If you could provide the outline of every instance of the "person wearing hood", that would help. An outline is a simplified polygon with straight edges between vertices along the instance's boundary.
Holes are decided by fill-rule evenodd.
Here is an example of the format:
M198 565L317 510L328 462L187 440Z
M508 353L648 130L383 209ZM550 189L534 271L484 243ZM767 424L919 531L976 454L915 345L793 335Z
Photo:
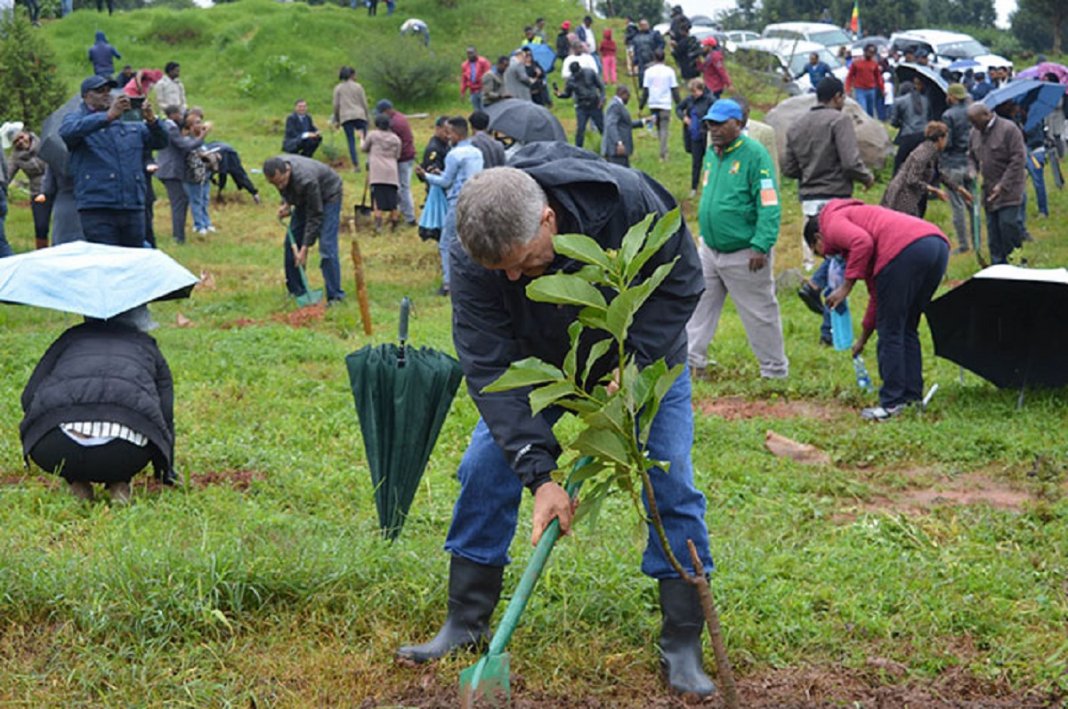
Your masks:
M613 37L611 28L607 28L603 30L602 39L599 45L599 51L602 65L604 81L608 84L614 84L617 80L617 45Z
M566 20L561 23L559 32L555 39L555 48L557 57L562 60L566 58L570 53L571 43L569 36L571 29L571 22Z
M109 93L115 86L111 80L98 75L83 80L81 87L82 104L63 118L58 134L70 152L69 169L75 181L75 196L84 235L91 242L142 248L146 239L146 185L144 151L165 148L168 143L167 134L146 98L140 111L132 109L130 97L121 93L113 98Z
M154 339L132 324L138 319L129 313L107 320L89 320L64 332L45 352L26 385L20 401L24 415L19 427L24 456L46 471L63 477L77 499L93 500L92 483L104 483L113 501L126 502L130 496L130 479L151 461L157 478L167 485L174 485L178 479L173 467L175 435L173 409L173 382L171 372Z
M88 49L88 59L92 65L94 74L109 79L115 74L114 59L121 58L121 54L108 42L104 31L96 31L95 36L95 44Z
M949 252L949 240L937 226L919 218L852 199L836 199L829 202L816 218L810 218L805 224L805 239L816 254L825 257L840 255L845 259L845 282L826 298L827 307L834 308L847 297L857 280L864 280L869 294L868 306L863 320L862 333L853 346L852 356L861 355L873 331L878 333L877 355L882 386L879 392L879 406L862 410L861 416L868 420L884 420L900 414L908 405L921 401L923 396L922 358L918 330L919 320L945 273Z
M561 142L539 142L523 147L507 166L483 171L466 183L457 205L458 242L452 246L454 344L480 417L459 468L460 490L444 549L450 554L448 616L439 634L427 644L400 647L399 660L422 664L483 643L489 636L489 621L499 598L524 486L534 498L532 542L536 543L554 517L565 535L570 532L574 509L566 491L551 476L562 450L551 428L558 416L551 408L534 415L525 389L488 394L483 390L514 362L531 355L560 366L569 350L569 328L579 308L536 302L527 297L526 288L533 278L551 273L574 273L582 264L555 251L553 236L565 233L584 233L605 249L619 249L626 231L651 213L663 215L677 205L667 190L643 173L603 161L591 153ZM692 572L686 539L692 540L706 570L712 568L705 520L705 496L694 486L691 458L693 431L690 379L684 370L667 393L651 426L648 447L651 458L670 461L670 475L653 474L653 486L674 555ZM628 350L641 368L663 358L669 367L683 363L686 353L685 325L702 290L698 259L685 222L641 270L638 279L647 279L659 265L676 261L673 269L636 314L627 339ZM658 582L663 621L659 646L667 680L673 691L707 697L716 690L702 667L702 615L696 589L676 576L651 528L640 569ZM618 363L607 357L597 361L590 380L604 378Z
M47 164L38 155L41 140L30 131L22 131L14 138L11 154L7 163L7 181L12 180L19 171L23 172L29 180L31 203L35 235L35 248L47 248L50 216L50 206L43 192L43 185Z

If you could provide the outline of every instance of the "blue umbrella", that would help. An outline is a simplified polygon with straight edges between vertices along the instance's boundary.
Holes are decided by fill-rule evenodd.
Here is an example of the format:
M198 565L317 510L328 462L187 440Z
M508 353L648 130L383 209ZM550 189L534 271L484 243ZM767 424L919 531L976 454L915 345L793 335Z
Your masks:
M983 103L992 109L1007 102L1012 102L1027 109L1027 119L1024 125L1024 132L1031 130L1057 107L1065 92L1064 86L1060 84L1027 79L1013 81L983 97Z
M557 57L555 51L546 44L527 44L522 47L530 50L534 59L546 74L550 73L554 69L554 65Z
M153 301L187 297L199 279L163 252L155 249L128 248L78 241L0 259L0 301L37 306L102 319L108 319L133 308Z
M951 63L948 68L951 71L960 71L962 72L968 69L973 69L982 65L973 59L965 58L963 59L959 59Z

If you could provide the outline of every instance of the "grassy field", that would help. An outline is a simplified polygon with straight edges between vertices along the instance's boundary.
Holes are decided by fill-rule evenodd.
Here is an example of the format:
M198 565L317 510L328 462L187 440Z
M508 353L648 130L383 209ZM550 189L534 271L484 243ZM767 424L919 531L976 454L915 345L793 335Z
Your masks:
M46 346L77 318L8 305L0 313L0 706L452 706L458 672L474 660L465 656L422 670L399 668L391 660L397 644L430 636L443 618L446 556L440 551L457 487L453 474L478 414L462 390L447 420L402 535L394 544L381 541L343 357L361 346L395 338L398 300L413 297L412 342L452 351L449 302L437 297L438 251L409 230L376 239L364 232L343 234L342 256L358 238L366 263L376 333L363 337L354 302L313 315L296 314L281 282L281 235L266 191L262 208L244 197L212 208L219 234L178 247L161 238L162 249L214 282L184 301L155 305L156 337L175 374L178 465L190 484L173 491L138 482L132 506L79 505L49 476L22 467L18 395ZM874 400L856 390L848 357L818 346L818 322L790 292L780 297L792 376L784 382L762 382L734 311L726 313L713 346L715 377L696 386L696 472L709 503L716 593L727 642L748 705L876 704L1011 706L1060 704L1068 691L1068 517L1064 391L1027 393L1025 403L934 356L924 335L925 378L942 386L931 406L884 425L862 424L855 411ZM180 19L203 28L197 39L167 47L145 30L176 16L162 9L107 17L85 12L45 28L59 51L62 77L72 88L84 71L84 46L98 24L135 65L181 61L190 93L253 167L278 148L281 122L295 93L306 96L322 124L337 64L356 62L382 26L393 32L406 14L371 25L361 12L249 0ZM655 586L636 571L645 535L624 500L611 500L599 520L559 546L512 645L512 666L521 706L667 706L657 675ZM436 50L458 59L469 36L485 37L485 55L507 49L528 15L581 16L564 2L528 6L507 23L512 2L463 3L451 16L425 2L412 1L404 12L431 17ZM1063 266L1068 259L1065 192L1051 192L1054 219L1031 219L1032 242L1021 253L1033 267ZM237 83L283 53L305 69L297 88L244 98ZM688 162L677 140L668 164L656 160L655 137L640 134L637 163L684 199L688 192ZM828 451L831 464L803 465L771 455L763 445L768 429ZM799 266L799 214L795 187L788 184L776 271ZM16 187L7 234L19 252L33 245L26 196ZM526 499L505 589L513 587L529 554L529 505ZM956 256L947 280L963 280L978 270L973 256ZM451 84L425 112L467 109L449 96ZM157 228L165 234L170 217L165 200L157 204ZM949 229L949 208L935 203L930 218ZM426 142L430 122L416 120L417 143ZM346 205L362 185L348 172ZM775 99L753 88L759 106ZM572 127L570 106L556 111Z

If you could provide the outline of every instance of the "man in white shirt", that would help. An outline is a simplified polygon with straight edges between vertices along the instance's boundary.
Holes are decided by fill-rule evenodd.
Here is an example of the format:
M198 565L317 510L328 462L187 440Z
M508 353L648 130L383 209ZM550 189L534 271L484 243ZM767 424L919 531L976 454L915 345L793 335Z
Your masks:
M561 78L566 82L571 76L571 64L577 61L581 68L588 68L600 76L600 69L594 57L585 51L585 45L581 42L575 42L571 44L571 54L565 59L561 68Z
M668 157L669 123L673 105L680 103L678 81L673 69L664 63L664 51L659 49L654 52L654 63L645 69L639 106L639 113L647 104L655 119L660 147L660 159L663 163Z

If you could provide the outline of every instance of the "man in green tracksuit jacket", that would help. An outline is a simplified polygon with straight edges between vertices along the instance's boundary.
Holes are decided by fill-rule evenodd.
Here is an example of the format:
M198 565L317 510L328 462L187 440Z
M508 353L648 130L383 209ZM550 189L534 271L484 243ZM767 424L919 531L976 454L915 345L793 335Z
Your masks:
M785 354L780 314L772 276L772 249L778 238L781 208L773 161L765 148L758 142L741 134L745 121L741 107L731 99L720 99L703 119L711 137L705 156L702 189L698 212L701 240L699 251L705 283L705 290L687 326L689 363L695 376L701 376L708 363L707 351L715 332L726 297L730 293L744 325L751 348L759 362L761 377L784 378L788 375L788 361Z

